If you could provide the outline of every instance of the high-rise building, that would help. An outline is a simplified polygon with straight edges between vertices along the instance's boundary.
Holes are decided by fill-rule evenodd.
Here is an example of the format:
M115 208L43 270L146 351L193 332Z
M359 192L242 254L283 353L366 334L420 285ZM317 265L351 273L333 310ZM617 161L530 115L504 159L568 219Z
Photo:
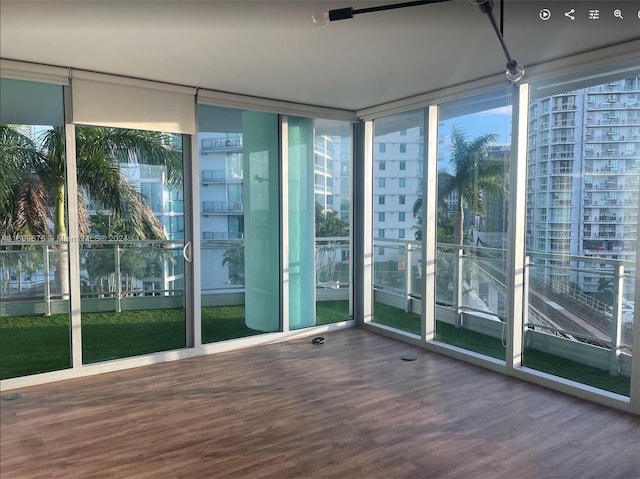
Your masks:
M243 173L242 134L210 133L199 133L200 173L201 226L202 234L202 239L232 239L241 238L244 232L243 215L243 188L244 180Z
M199 147L201 235L207 260L216 267L226 266L227 275L207 275L203 287L210 289L223 288L235 283L234 262L225 261L225 255L241 246L240 240L244 237L244 204L243 137L241 133L202 132L198 134ZM316 134L314 142L314 199L324 212L335 211L345 223L349 224L351 201L351 140L347 136ZM343 259L347 259L349 249L347 244L340 253Z
M413 205L422 195L422 189L424 146L424 127L418 126L376 136L374 147L374 182L373 189L375 214L373 220L373 237L380 239L392 239L411 240L415 239L417 221L412 214Z
M569 256L586 256L617 260L635 261L637 233L640 163L640 77L633 77L534 100L530 103L526 246L529 251L557 254L567 259L550 260L566 266L569 262ZM595 273L577 278L579 287L587 294L597 293L599 285L599 275Z

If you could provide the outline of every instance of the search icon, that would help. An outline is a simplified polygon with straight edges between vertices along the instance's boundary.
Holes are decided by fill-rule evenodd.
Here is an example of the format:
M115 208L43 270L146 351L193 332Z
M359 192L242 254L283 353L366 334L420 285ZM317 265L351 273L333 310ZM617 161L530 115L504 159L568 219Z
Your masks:
M623 17L622 13L620 9L615 9L613 13L615 18L623 19Z

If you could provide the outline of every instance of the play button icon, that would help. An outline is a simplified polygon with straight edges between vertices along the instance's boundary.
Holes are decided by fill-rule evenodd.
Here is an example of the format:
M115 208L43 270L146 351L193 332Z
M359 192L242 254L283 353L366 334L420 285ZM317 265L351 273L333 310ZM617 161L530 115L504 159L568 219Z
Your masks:
M551 15L551 11L548 9L546 8L544 8L540 10L539 15L540 19L544 21L548 21L550 19Z

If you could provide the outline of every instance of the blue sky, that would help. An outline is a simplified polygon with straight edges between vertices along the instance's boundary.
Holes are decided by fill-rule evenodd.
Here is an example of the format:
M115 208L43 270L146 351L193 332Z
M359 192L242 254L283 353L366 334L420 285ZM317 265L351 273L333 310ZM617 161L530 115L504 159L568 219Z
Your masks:
M440 122L439 131L438 168L448 168L451 149L450 146L450 135L453 125L455 124L464 130L470 139L488 133L496 134L499 136L497 144L501 145L510 143L511 129L511 107L507 106L468 115L461 116Z

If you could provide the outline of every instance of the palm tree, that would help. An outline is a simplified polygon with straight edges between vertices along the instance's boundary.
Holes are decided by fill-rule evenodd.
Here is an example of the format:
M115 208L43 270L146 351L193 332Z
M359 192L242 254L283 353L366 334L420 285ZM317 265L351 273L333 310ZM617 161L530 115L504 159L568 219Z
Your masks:
M227 249L223 255L222 266L228 265L229 269L229 284L236 284L245 285L245 255L244 246L239 246L239 247Z
M166 239L162 227L142 196L122 173L120 164L132 162L166 166L169 185L179 185L182 179L181 152L170 146L169 137L164 133L145 131L99 127L77 126L76 131L76 171L79 196L78 200L80 235L85 236L91 228L84 207L88 197L115 218L127 225L127 233L130 239ZM0 234L10 237L22 235L60 240L56 281L62 296L68 295L68 264L66 250L66 226L65 205L67 201L65 164L66 158L63 128L57 127L41 132L36 143L10 125L0 125L0 213L3 219Z
M501 160L491 158L488 154L489 149L497 139L497 134L485 134L470 140L461 128L454 126L451 133L452 152L450 162L450 171L438 171L438 194L439 202L443 202L454 193L457 200L454 221L453 243L459 245L463 245L464 227L464 207L477 214L484 213L485 194L504 195L503 183L505 163ZM418 198L414 204L412 209L414 217L421 219L422 203L422 198Z
M325 210L321 204L315 201L315 237L320 241L316 241L315 254L315 265L316 283L319 284L325 282L334 281L339 282L341 259L338 255L341 249L340 244L344 245L344 241L338 240L324 240L321 238L341 238L348 237L349 233L348 228L348 223L341 219L336 211L329 210ZM339 271L336 276L336 269Z

